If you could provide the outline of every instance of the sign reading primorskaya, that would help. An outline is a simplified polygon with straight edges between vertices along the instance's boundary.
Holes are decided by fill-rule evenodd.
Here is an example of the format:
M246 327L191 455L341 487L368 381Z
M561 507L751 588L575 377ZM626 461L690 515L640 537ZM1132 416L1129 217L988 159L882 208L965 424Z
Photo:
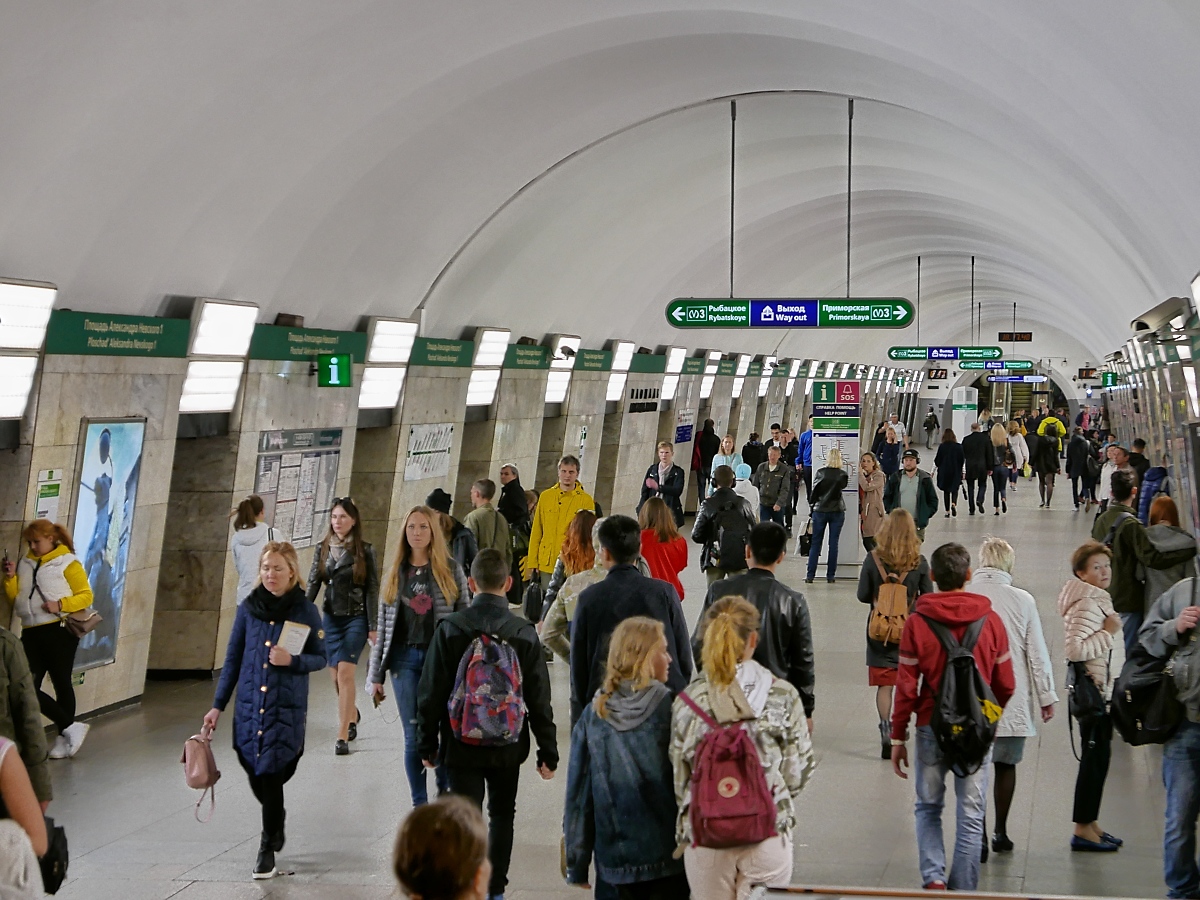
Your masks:
M913 305L905 298L895 298L701 299L697 298L678 298L666 306L666 317L671 325L678 328L805 328L812 327L835 328L894 328L908 326L913 319Z
M183 358L187 355L190 324L187 319L175 319L56 310L51 313L46 336L46 353L54 355L109 355Z

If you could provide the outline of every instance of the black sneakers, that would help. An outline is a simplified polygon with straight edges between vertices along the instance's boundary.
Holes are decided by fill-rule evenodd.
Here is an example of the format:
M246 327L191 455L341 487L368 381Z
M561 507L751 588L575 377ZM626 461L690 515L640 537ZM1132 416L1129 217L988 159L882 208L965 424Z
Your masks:
M275 865L275 852L271 848L268 840L265 836L260 848L252 875L254 880L264 880L272 878L278 874Z
M350 751L349 746L347 741L338 738L335 743L335 755L340 756L349 755Z

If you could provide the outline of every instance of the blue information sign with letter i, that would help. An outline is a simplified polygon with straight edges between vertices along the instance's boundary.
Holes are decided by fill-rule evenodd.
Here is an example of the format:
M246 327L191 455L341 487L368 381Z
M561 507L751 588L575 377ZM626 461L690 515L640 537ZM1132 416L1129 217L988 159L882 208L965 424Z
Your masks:
M318 387L352 387L352 354L319 354L317 364Z

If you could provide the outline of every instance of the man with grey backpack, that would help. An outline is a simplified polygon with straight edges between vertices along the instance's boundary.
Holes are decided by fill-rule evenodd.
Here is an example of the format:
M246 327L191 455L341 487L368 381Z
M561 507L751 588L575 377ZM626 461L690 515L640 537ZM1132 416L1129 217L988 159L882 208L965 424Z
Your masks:
M489 822L489 856L492 866L488 897L502 897L507 883L514 836L514 821L520 769L530 752L530 734L537 743L538 774L546 781L552 778L559 762L547 664L533 624L510 613L506 594L511 582L508 565L498 550L482 549L473 561L469 586L474 595L470 606L443 619L435 630L422 672L417 701L418 748L427 768L445 764L453 792L467 797L482 807L486 791Z
M1173 657L1172 668L1179 701L1183 705L1184 719L1163 746L1163 780L1167 797L1164 832L1164 872L1170 898L1200 897L1200 874L1196 854L1197 811L1200 807L1200 635L1196 632L1200 617L1200 595L1195 578L1186 578L1158 597L1148 612L1138 637L1142 648L1158 659Z

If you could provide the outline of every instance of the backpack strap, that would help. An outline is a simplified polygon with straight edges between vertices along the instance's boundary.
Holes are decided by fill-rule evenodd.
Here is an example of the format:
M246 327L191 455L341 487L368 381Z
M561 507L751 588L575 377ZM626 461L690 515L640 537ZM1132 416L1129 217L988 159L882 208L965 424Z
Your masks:
M1121 525L1126 521L1135 517L1131 513L1125 512L1119 513L1109 531L1103 543L1107 546L1111 548L1116 538L1117 533Z
M958 640L954 637L953 633L940 622L935 620L922 612L919 616L926 621L927 625L942 645L944 650L949 654L961 646Z
M888 572L883 565L876 550L872 550L871 554L881 575L884 583L892 583L903 584L911 570L906 570L898 574ZM890 580L895 576L895 581Z
M685 692L681 691L677 696L703 720L711 729L717 729L721 726L707 713Z

